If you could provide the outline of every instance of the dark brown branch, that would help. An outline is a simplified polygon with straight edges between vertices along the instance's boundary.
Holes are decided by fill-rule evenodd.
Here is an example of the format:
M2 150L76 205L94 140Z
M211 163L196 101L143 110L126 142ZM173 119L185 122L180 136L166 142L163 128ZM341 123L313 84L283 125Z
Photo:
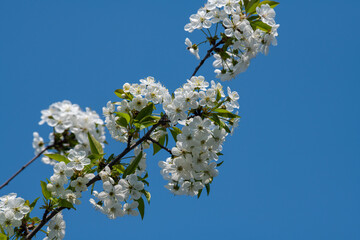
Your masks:
M191 76L191 77L195 76L198 71L205 62L211 55L211 54L219 45L223 43L223 42L221 39L219 42L214 45L213 46L213 47L208 50L206 55L205 56L200 62L199 64L195 69L192 75Z
M165 146L161 144L157 141L154 139L150 137L147 139L149 140L160 147L161 148L165 150L170 153L173 158L174 156L171 151L171 150L166 147Z
M29 165L33 162L39 157L47 150L55 146L53 145L55 144L51 145L50 145L45 148L45 149L40 152L32 159L26 164L20 168L17 172L4 183L0 186L0 190L1 189L4 187L13 179Z
M150 137L151 133L160 125L165 123L168 122L167 116L166 114L161 117L161 119L154 125L153 125L149 131L135 143L131 146L127 146L121 154L120 154L113 160L107 165L110 169L120 161L125 155L131 151L137 146L139 145ZM41 230L42 227L49 221L58 213L62 211L66 207L59 207L52 211L46 218L42 220L38 226L31 232L26 237L26 239L30 239L35 236L36 233ZM87 187L88 187L97 181L101 179L99 175L100 174L98 174L87 183Z

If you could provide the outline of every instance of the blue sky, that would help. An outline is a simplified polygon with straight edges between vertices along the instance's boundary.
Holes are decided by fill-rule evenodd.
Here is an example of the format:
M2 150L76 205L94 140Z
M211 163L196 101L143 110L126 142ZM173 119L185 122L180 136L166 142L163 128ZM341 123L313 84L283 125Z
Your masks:
M152 198L151 205L147 206L144 221L137 217L128 217L112 220L91 208L86 195L77 211L66 211L64 215L67 226L66 239L118 239L122 238L141 239L243 239L247 240L360 239L360 151L360 108L360 86L358 74L359 39L356 11L360 6L359 1L348 1L344 4L337 1L305 1L282 1L277 10L277 20L280 24L278 46L271 48L268 56L259 55L252 63L247 72L224 84L239 92L241 122L235 134L226 141L220 174L212 185L210 197L194 198L173 196L165 188L157 162L166 158L166 153L148 159ZM135 82L146 76L153 76L171 90L175 89L191 75L197 63L196 59L185 50L184 38L195 39L201 35L187 33L182 29L190 17L205 1L101 1L89 0L39 1L17 1L2 0L0 4L0 104L2 111L0 121L2 127L0 141L1 157L1 182L33 157L32 132L37 131L46 138L51 128L39 126L40 112L54 102L68 99L84 108L88 106L100 113L107 101L116 99L113 91L127 82ZM21 197L32 200L41 193L40 181L52 175L52 168L37 161L2 191L0 195L16 191ZM211 65L208 61L199 73L209 80L215 79ZM109 153L119 153L123 147L118 143L113 142L106 148Z

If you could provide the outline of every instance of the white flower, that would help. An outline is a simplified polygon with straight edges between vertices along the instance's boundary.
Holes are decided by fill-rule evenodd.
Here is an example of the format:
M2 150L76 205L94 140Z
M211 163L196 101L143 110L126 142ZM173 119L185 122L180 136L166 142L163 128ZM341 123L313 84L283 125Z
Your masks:
M200 59L199 53L199 49L197 45L196 44L192 44L192 43L189 38L186 38L185 41L186 46L187 44L187 48L190 52L192 54L198 59Z
M72 150L70 150L70 152L68 156L68 158L70 161L67 165L67 167L80 171L87 165L89 165L91 162L89 158L86 158L86 154L87 155L85 151L79 151L79 152Z
M48 233L47 235L49 240L60 240L64 238L65 234L65 230L66 226L65 222L61 213L57 213L50 221L47 229Z

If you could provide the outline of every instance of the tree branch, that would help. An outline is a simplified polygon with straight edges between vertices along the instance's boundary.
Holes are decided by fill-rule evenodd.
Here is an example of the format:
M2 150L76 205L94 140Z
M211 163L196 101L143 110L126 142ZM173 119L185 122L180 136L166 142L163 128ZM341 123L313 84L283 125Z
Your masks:
M210 49L208 50L206 55L205 56L200 62L199 64L195 69L192 75L191 76L191 77L195 76L198 71L205 62L211 55L211 54L220 44L224 43L221 39L218 43L214 44L214 46Z
M0 186L0 190L1 189L4 187L13 179L20 173L29 165L33 162L39 157L47 150L55 146L53 143L52 145L48 145L45 149L40 152L32 159L26 164L19 169L16 173Z
M151 133L160 125L165 123L168 122L167 116L165 113L158 122L154 125L153 125L149 131L145 133L143 137L142 137L135 143L131 146L127 146L121 154L120 154L113 160L107 165L110 169L120 161L124 156L150 137ZM34 230L29 233L26 237L26 239L30 239L35 236L36 233L41 230L42 227L49 221L58 213L62 211L66 207L59 207L55 209L47 216L48 217L43 218L39 225L34 228ZM94 178L93 178L87 183L87 187L88 187L97 181L101 179L98 173Z
M147 139L149 140L163 149L170 153L173 158L174 156L171 151L170 149L169 149L163 145L159 143L159 142L154 139L150 137Z

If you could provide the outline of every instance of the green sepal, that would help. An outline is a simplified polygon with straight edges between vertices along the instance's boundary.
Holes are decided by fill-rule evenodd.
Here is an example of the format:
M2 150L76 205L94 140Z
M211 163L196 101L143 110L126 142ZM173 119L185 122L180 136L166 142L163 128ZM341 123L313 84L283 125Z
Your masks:
M46 183L42 181L41 182L41 186L43 195L45 198L46 199L50 199L52 195L51 193L47 188L47 183Z
M60 162L64 162L66 164L70 162L70 160L64 156L59 154L43 154L46 156L56 161Z
M148 204L150 204L151 196L150 192L147 191L143 189L141 192L144 194L147 200Z

